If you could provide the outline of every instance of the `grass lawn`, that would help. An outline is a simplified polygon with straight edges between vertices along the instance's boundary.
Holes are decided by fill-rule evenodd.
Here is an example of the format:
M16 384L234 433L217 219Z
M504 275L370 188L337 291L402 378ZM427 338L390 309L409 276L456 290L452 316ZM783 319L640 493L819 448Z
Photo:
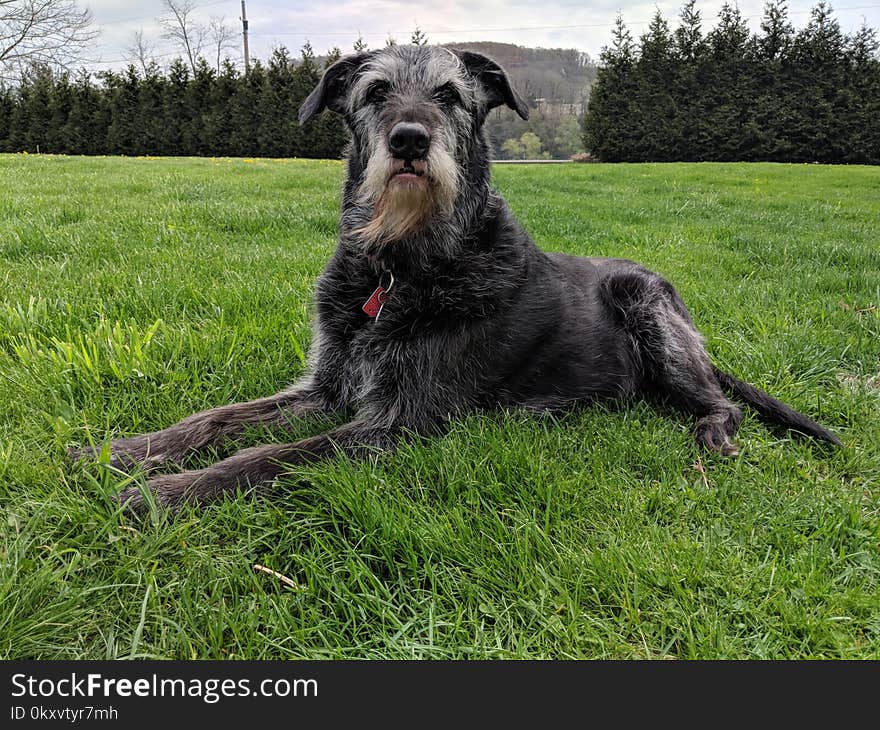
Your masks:
M339 461L290 471L274 499L241 497L218 505L137 521L121 515L109 497L134 479L95 463L73 466L65 461L65 446L165 427L196 410L273 393L304 371L312 283L334 246L342 165L329 161L0 157L0 658L489 658L880 658L880 169L766 164L498 166L495 181L535 239L547 250L633 258L666 275L682 291L716 363L817 418L842 436L846 447L836 451L770 431L748 414L740 435L741 457L727 460L706 455L694 446L689 419L637 403L617 411L596 407L546 420L515 413L471 417L432 443L408 446L374 464ZM259 562L297 581L297 590L251 567ZM294 438L328 427L317 419L297 424ZM253 432L243 441L290 440L291 434ZM207 464L217 453L194 457L189 465Z

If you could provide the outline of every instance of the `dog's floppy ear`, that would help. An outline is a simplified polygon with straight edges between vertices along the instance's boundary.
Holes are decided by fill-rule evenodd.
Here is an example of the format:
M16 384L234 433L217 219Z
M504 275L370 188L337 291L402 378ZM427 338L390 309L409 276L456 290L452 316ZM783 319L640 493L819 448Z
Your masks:
M367 53L361 53L345 57L336 62L326 69L318 84L300 106L299 113L299 124L304 124L325 109L342 113L345 108L345 100L355 71L371 55Z
M470 74L474 76L484 89L488 99L488 110L504 104L514 110L524 120L528 119L529 113L527 105L510 84L507 74L499 64L482 54L466 51L456 51L456 53Z

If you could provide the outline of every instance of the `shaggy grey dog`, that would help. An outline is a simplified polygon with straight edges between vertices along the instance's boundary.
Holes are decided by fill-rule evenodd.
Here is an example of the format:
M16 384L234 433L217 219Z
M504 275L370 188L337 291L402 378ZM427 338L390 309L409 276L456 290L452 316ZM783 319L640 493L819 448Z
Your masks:
M181 460L190 452L228 439L255 425L283 425L294 417L319 412L350 414L347 425L295 443L250 447L204 469L152 476L147 485L160 506L215 499L236 489L268 484L289 465L313 462L340 453L357 456L391 448L404 434L436 434L449 419L476 409L521 407L543 412L594 400L656 394L696 416L695 438L705 448L728 456L737 453L732 440L743 414L724 391L751 405L764 420L837 445L838 439L818 424L756 388L714 368L681 298L666 280L635 263L619 259L582 258L540 251L490 184L488 145L482 126L489 110L505 104L525 119L529 111L498 64L480 54L419 46L388 48L347 57L332 65L299 110L302 124L326 108L344 115L352 135L343 194L338 248L317 283L313 338L307 375L290 388L268 398L205 410L159 432L111 441L112 463L150 467ZM144 495L134 487L119 496L132 507L142 507Z

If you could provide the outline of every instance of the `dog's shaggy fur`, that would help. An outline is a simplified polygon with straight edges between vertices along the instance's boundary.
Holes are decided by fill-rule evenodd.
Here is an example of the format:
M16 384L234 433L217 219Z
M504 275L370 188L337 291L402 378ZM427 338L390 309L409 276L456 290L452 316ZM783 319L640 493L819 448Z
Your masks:
M147 484L161 507L214 499L235 489L269 483L290 464L308 463L340 453L356 456L391 448L405 434L432 434L450 419L476 409L522 407L543 412L601 398L619 399L653 392L697 417L695 439L707 449L729 456L737 452L732 441L743 412L723 395L725 390L754 407L765 420L835 444L839 439L816 423L754 387L714 368L681 298L666 280L633 262L619 259L581 258L541 252L489 184L488 143L481 126L490 109L505 104L526 119L528 111L501 68L485 56L433 47L393 47L344 58L329 68L299 111L302 124L326 108L344 114L352 135L343 195L338 248L318 281L309 373L290 389L258 401L223 406L198 413L162 431L112 441L112 462L121 467L135 462L151 469L165 462L179 462L187 453L235 436L251 425L284 425L290 418L314 412L350 413L349 424L295 443L248 448L205 469L153 476ZM361 309L381 280L387 288L393 274L394 283L376 319ZM143 506L141 490L132 487L119 496L133 507Z

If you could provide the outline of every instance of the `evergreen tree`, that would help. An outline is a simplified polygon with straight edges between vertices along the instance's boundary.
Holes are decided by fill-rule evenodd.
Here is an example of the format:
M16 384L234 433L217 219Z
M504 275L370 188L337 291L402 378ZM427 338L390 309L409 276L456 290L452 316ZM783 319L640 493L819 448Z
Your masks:
M707 136L705 128L706 115L704 74L705 66L706 42L702 34L700 13L695 7L696 0L688 0L680 13L680 21L673 38L673 49L675 69L670 85L675 107L675 124L678 143L671 156L676 160L689 161L704 159L706 153L702 144Z
M326 146L324 137L328 129L328 119L332 121L337 115L330 113L323 113L304 127L295 122L298 136L296 148L294 154L301 157L326 157ZM316 63L310 44L306 43L301 52L301 60L294 72L295 81L293 85L294 93L294 108L290 119L298 118L299 107L320 79L321 72Z
M283 45L274 49L269 60L266 73L266 80L260 100L260 112L261 122L258 133L258 147L260 155L271 157L283 157L297 154L299 131L294 121L296 108L294 65L287 49ZM314 63L310 45L303 49L304 58L309 57L309 63Z
M848 124L843 132L846 136L846 149L843 161L851 163L872 164L880 164L880 60L877 53L880 48L876 31L863 24L857 33L847 40L846 54L847 62Z
M701 142L704 158L725 161L751 159L749 155L755 144L749 123L749 111L753 105L756 94L753 61L752 41L745 21L737 8L726 3L721 8L717 25L707 36L707 66L701 78L705 86L706 109L704 130L705 134Z
M167 77L167 82L164 86L163 111L163 117L165 121L165 133L159 154L177 156L189 154L186 144L187 133L190 123L189 115L190 111L188 104L188 90L190 79L190 66L180 57L176 57L169 66Z
M15 103L12 91L0 80L0 152L9 152L8 141L11 121Z
M233 146L233 133L235 122L233 114L234 101L239 84L243 83L232 61L227 58L222 62L220 72L212 87L207 111L203 116L205 139L203 144L212 156L229 156L235 154Z
M210 114L209 105L215 83L216 71L207 61L204 57L199 57L195 65L195 71L187 89L186 102L188 123L184 131L184 145L188 155L203 156L211 153L206 143L204 118Z
M427 45L428 41L426 34L417 26L413 32L411 37L410 44L419 46L422 45Z
M306 40L300 52L301 56L301 63L317 68L316 63L316 59L314 51L310 41Z
M790 50L794 35L794 29L787 17L787 0L769 0L765 5L763 18L760 25L762 33L756 40L758 57L765 61L781 60L787 57Z
M165 115L165 101L168 94L167 85L167 80L156 63L152 62L146 65L138 87L137 110L138 121L136 138L133 153L144 155L157 155L162 153L166 144L167 122Z
M230 154L237 156L253 156L259 154L259 149L256 136L261 126L261 100L266 82L266 75L265 68L259 60L253 60L247 73L241 77L239 85L237 84L231 107L232 127L232 132L230 136Z
M795 32L787 16L786 0L769 0L765 6L760 33L755 41L756 67L755 71L757 88L750 116L750 128L755 140L754 159L766 160L789 159L792 146L787 131L793 125L793 110L790 102L791 84L791 71L790 54Z
M46 152L51 135L51 107L54 88L54 79L51 69L44 65L33 65L23 75L18 92L17 103L13 111L10 127L9 143L13 151Z
M642 131L636 122L637 86L635 74L636 62L636 49L631 35L624 23L622 16L618 15L612 33L612 43L604 48L600 55L600 69L591 91L589 108L584 118L583 133L585 149L601 159L609 162L633 159L630 155Z
M111 71L106 73L104 78L108 93L110 116L110 122L107 132L107 147L110 154L129 155L137 153L140 136L138 106L140 82L137 71L133 64L129 64L124 73L116 74Z
M49 107L51 115L45 151L60 154L71 154L76 153L76 149L68 144L65 134L66 127L73 103L73 91L68 72L61 72L56 78L51 94Z
M793 116L788 133L792 147L791 155L795 161L841 162L845 157L846 114L851 112L851 105L845 90L847 73L845 53L846 41L827 4L820 2L812 9L810 20L804 29L795 36L791 51L792 67L790 77L792 84L787 99L793 108Z
M92 83L91 76L87 71L80 71L73 85L71 108L63 132L63 137L68 148L77 154L88 155L103 154L107 152L106 141L109 122L109 111L98 88Z
M635 159L646 161L662 161L675 159L680 145L681 134L676 125L677 120L676 107L671 91L676 86L677 66L673 53L673 41L668 24L657 9L647 30L640 40L640 54L635 66L639 103L635 110L641 133L634 147Z
M696 0L687 0L681 11L679 24L674 33L674 46L678 59L689 62L693 64L702 56L705 48L705 41L702 34L700 12L695 8Z

